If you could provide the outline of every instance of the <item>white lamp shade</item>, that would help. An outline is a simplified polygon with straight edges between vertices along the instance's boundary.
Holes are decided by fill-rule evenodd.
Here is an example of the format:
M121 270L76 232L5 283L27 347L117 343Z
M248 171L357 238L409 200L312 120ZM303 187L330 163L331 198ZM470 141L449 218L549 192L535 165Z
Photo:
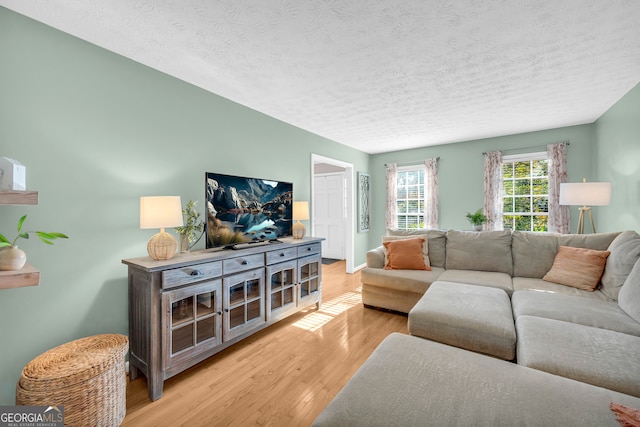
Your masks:
M559 201L560 205L585 206L604 206L609 205L611 196L611 183L607 182L582 182L578 183L560 183L560 194Z
M153 229L182 226L183 222L182 208L180 196L153 196L149 197L140 197L140 229Z
M293 203L293 220L309 220L309 205L307 201L299 201Z

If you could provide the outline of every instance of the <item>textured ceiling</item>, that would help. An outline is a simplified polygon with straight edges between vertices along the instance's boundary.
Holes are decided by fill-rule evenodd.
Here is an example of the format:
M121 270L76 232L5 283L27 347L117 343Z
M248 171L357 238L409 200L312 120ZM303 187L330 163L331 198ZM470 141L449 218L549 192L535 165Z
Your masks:
M640 0L256 0L0 0L0 5L288 123L365 152L374 153L539 130L593 122L640 81Z

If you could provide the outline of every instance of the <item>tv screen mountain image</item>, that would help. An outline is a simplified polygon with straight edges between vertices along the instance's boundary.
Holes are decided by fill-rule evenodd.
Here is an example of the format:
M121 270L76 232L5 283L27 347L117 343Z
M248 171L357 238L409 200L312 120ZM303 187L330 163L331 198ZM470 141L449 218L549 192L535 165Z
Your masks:
M288 182L206 172L206 214L207 218L206 229L206 248L232 245L238 243L261 242L292 235L293 184Z

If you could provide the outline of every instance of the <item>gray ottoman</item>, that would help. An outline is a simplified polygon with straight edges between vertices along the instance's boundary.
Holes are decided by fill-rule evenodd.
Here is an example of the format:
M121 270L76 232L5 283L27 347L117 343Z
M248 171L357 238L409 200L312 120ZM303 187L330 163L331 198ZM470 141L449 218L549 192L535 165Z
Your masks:
M640 407L640 399L595 386L528 368L502 360L411 336L393 333L384 340L313 423L313 427L351 427L430 426L434 427L467 426L479 427L548 426L602 426L621 427L609 406L613 402L635 408Z
M437 281L431 285L427 291L409 313L408 318L409 334L507 360L513 360L515 356L516 335L510 299L507 293L502 289L451 282Z

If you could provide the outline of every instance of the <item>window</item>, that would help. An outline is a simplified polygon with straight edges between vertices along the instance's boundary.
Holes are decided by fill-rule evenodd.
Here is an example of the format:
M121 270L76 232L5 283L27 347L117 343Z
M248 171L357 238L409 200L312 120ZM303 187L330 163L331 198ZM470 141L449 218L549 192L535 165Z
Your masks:
M424 228L425 224L424 216L425 208L425 174L423 166L415 166L398 168L396 189L397 195L397 229L413 229Z
M548 191L549 185L547 152L522 155L503 156L503 186L504 190L503 211L504 228L513 230L526 231L536 231L540 232L548 230Z

